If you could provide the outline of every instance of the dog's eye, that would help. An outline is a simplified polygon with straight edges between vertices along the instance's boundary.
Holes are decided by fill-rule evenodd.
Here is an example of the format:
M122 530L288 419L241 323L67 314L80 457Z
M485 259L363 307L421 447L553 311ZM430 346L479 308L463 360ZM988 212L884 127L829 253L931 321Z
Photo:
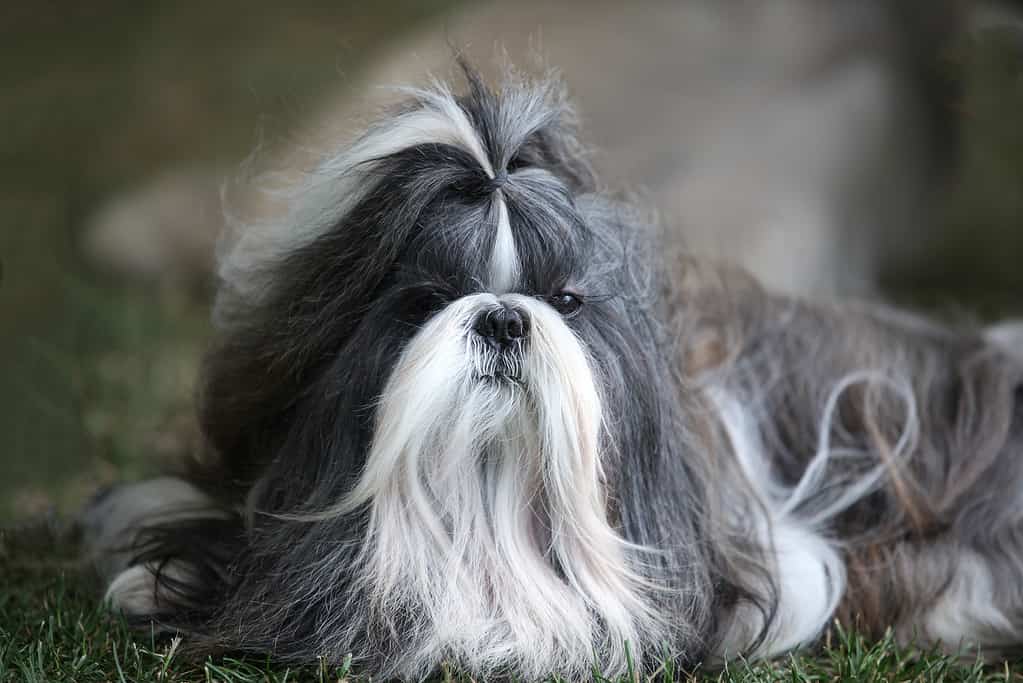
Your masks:
M571 316L578 312L583 304L582 298L570 292L563 291L547 298L548 303L563 316Z

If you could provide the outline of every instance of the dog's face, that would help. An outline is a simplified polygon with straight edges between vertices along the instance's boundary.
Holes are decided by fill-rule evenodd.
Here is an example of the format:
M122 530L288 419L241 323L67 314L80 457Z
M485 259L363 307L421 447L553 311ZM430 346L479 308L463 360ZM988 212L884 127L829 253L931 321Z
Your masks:
M571 435L561 435L586 451L613 445L618 432L605 426L642 418L651 405L643 405L652 341L650 258L640 222L625 209L591 194L588 172L550 101L532 104L493 100L482 88L460 102L434 93L417 93L417 100L384 126L374 129L340 161L327 162L304 189L290 233L250 231L237 243L222 267L225 284L217 310L228 331L226 347L210 370L207 430L221 450L228 453L255 431L274 448L311 414L332 423L336 436L313 452L345 442L349 474L362 470L367 453L398 448L393 438L424 440L461 422L474 434L472 451L483 451L513 417L570 424ZM525 107L502 121L494 113L510 106ZM232 397L218 398L221 384Z
M378 163L375 172L382 178L355 209L352 219L366 226L365 244L339 243L344 255L317 250L321 263L334 264L361 253L362 261L347 274L325 266L351 290L353 277L377 283L366 296L363 313L326 376L339 377L339 391L364 391L351 399L369 420L362 479L347 500L352 507L378 499L415 497L416 491L403 489L402 472L418 472L437 495L430 505L448 506L448 477L462 477L487 458L513 458L526 485L538 490L552 458L563 460L582 476L599 479L602 409L605 372L620 375L623 359L635 354L626 340L632 336L620 311L620 264L605 252L622 244L612 225L596 225L589 215L597 208L579 203L556 167L528 166L514 155L503 171L493 171L490 154L480 159L452 144L425 143L406 149ZM549 155L536 131L531 142L539 159Z
M353 614L376 618L319 636L349 648L354 630L384 628L429 648L478 653L513 648L541 668L559 651L590 652L595 638L624 660L625 642L660 642L662 623L643 594L650 579L638 545L624 541L623 528L642 540L643 521L614 507L615 492L629 485L629 495L642 495L644 479L658 477L657 464L634 473L617 468L617 452L664 453L665 425L676 408L663 394L672 385L655 318L649 236L633 212L597 196L552 92L521 89L521 97L495 98L476 82L461 101L443 92L416 92L414 102L358 142L343 156L325 163L302 190L287 229L249 230L235 245L220 269L225 282L218 305L226 342L207 367L204 427L234 475L253 467L247 501L258 525L264 512L306 521L300 532L339 549L331 564L348 572ZM316 584L305 593L336 604L338 585ZM302 555L282 536L289 562L298 567Z

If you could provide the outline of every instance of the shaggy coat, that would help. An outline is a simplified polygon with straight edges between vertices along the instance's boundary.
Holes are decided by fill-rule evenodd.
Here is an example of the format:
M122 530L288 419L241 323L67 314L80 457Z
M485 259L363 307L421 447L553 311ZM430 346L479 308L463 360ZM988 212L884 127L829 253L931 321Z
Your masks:
M741 656L768 657L815 642L835 618L877 634L890 625L904 641L978 646L995 655L1023 641L1023 372L1021 335L949 328L877 306L817 304L771 296L741 272L694 261L637 210L601 195L572 131L572 113L557 85L511 77L495 92L467 69L468 93L458 97L442 86L409 91L409 101L341 152L333 153L284 196L286 214L269 224L241 226L223 251L215 312L219 335L203 367L200 418L208 449L187 474L114 489L85 513L85 529L110 578L108 600L138 622L184 632L193 651L252 651L288 661L343 660L349 653L364 673L420 680L446 662L472 675L588 677L595 666L618 675L633 661L653 667L668 654L689 665Z

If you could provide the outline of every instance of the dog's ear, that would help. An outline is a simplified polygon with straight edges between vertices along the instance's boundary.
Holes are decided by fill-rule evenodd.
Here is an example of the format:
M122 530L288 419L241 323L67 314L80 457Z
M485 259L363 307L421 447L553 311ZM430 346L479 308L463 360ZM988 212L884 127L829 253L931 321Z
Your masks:
M205 438L230 472L230 478L244 485L253 480L274 451L287 419L288 410L300 397L310 378L348 341L389 274L393 257L386 253L388 245L366 220L343 220L316 239L280 257L276 263L267 264L266 284L258 299L244 299L238 290L221 290L218 313L231 319L220 319L220 333L204 360L199 400L201 421Z

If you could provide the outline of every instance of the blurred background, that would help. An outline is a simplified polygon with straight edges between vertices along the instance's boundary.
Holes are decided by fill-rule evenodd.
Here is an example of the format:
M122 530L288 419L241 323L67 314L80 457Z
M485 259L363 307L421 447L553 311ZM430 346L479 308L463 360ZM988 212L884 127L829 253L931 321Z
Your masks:
M678 0L672 2L379 0L375 3L247 0L163 3L105 0L87 3L10 1L0 5L0 461L0 523L71 511L104 483L149 472L196 447L192 400L197 366L207 338L214 244L228 214L246 221L267 211L258 189L268 173L302 171L361 127L395 92L379 86L424 83L427 75L450 76L456 50L494 74L506 58L527 73L557 67L577 104L585 138L606 187L641 201L696 252L744 264L771 286L800 296L881 298L943 315L994 319L1023 313L1023 3L944 0Z

